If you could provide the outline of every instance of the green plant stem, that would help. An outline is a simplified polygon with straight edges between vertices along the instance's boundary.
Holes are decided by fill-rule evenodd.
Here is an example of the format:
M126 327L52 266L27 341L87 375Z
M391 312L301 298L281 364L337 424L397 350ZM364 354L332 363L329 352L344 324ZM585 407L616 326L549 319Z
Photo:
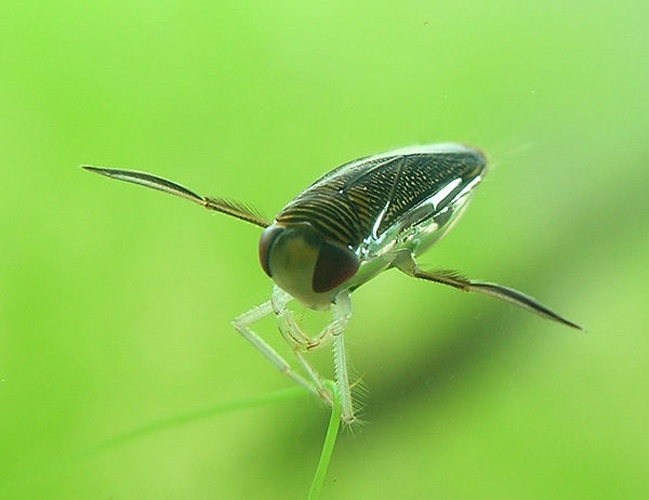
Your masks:
M245 399L223 403L206 408L150 422L125 433L113 437L101 443L81 451L65 456L57 457L55 461L39 464L18 474L18 476L8 481L4 477L0 477L0 498L4 498L3 494L5 489L16 488L32 483L37 477L54 474L58 471L75 464L95 457L119 447L131 444L155 434L210 418L256 407L307 396L310 394L300 387L292 387L286 389Z
M318 500L322 487L324 483L333 452L341 421L341 408L339 396L335 383L331 381L325 381L324 383L331 391L333 401L331 415L329 422L318 465L311 486L308 497L309 500Z

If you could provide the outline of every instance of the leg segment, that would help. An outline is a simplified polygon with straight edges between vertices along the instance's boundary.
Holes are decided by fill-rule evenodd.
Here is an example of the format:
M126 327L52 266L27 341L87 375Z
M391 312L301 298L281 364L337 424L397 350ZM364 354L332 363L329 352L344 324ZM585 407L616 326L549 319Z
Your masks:
M275 286L272 301L279 329L285 339L289 344L293 344L293 351L299 362L318 390L321 398L331 404L331 396L323 384L320 376L305 358L301 350L307 351L317 348L333 336L334 362L334 371L341 404L342 419L349 424L355 420L347 367L343 333L351 317L352 311L349 291L341 292L331 306L333 321L328 325L315 337L308 337L300 328L295 321L292 312L285 306L293 297Z
M355 420L353 409L346 359L343 332L351 317L351 304L349 292L342 292L331 306L333 321L328 325L315 337L309 337L299 327L287 305L293 298L275 285L271 299L236 318L233 322L235 329L270 361L278 370L331 406L333 397L323 383L322 378L306 359L303 352L319 347L333 337L334 357L334 371L340 399L343 420L349 424ZM305 377L294 371L286 360L266 342L251 330L250 326L264 317L274 313L278 328L284 339L289 345L299 364L306 375Z
M393 265L406 274L413 277L443 284L464 291L481 293L514 304L538 315L576 329L582 330L582 327L560 316L541 304L531 297L519 291L498 284L473 280L467 278L454 271L442 270L428 272L420 270L411 252L406 250L397 252L394 259Z
M236 330L258 350L282 373L286 375L301 386L316 395L322 397L320 392L313 384L291 369L290 365L267 343L264 340L251 330L250 325L258 321L273 312L273 305L268 301L239 316L233 321L233 325Z
M336 381L338 388L341 406L342 418L347 423L352 423L355 419L348 374L344 341L344 330L351 317L352 313L351 302L349 292L343 292L337 297L336 301L332 306L332 311L334 319L331 325L333 338L334 358L334 366Z

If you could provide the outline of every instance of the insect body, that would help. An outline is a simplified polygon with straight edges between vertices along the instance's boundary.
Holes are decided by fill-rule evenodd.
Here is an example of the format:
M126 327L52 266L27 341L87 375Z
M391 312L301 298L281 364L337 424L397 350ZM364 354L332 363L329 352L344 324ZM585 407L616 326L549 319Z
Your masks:
M87 166L83 168L117 179L150 187L190 200L207 208L233 216L264 228L259 243L259 255L262 268L275 282L271 299L236 318L233 323L235 328L283 373L330 404L332 399L320 376L305 358L304 353L329 341L333 342L335 372L344 421L351 422L355 419L348 376L343 335L351 314L351 292L381 272L393 267L412 277L436 282L466 291L483 293L515 304L550 319L574 328L580 327L556 314L525 294L497 284L472 280L452 271L422 271L415 259L448 231L466 206L474 189L486 172L486 160L479 151L458 144L437 144L397 150L356 160L343 165L324 175L283 208L271 223L244 205L219 198L202 197L177 184L146 173ZM290 345L304 373L300 374L268 344L251 330L251 324L270 314L275 314L280 333ZM287 305L293 298L314 310L331 310L333 321L315 336L308 336L300 328Z

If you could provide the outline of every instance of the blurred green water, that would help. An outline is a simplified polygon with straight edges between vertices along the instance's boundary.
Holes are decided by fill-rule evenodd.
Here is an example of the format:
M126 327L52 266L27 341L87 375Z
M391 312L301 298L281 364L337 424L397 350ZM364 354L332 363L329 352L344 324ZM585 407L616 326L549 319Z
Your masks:
M649 460L649 323L646 311L648 227L649 40L645 27L648 8L641 3L387 2L326 3L196 2L57 2L27 4L10 0L0 4L0 204L0 497L14 498L304 498L315 466L328 414L314 400L303 398L199 420L145 436L77 461L78 453L152 422L291 386L231 331L230 319L268 297L270 284L257 265L257 229L138 188L105 181L75 168L82 163L141 169L171 178L201 192L248 201L271 215L320 174L349 159L409 144L454 140L482 147L495 163L460 225L425 257L426 263L521 288L589 329L580 335L499 303L386 274L354 294L355 315L348 330L349 356L365 387L364 426L340 437L323 498L358 498L646 498ZM258 329L267 338L278 338L270 321Z

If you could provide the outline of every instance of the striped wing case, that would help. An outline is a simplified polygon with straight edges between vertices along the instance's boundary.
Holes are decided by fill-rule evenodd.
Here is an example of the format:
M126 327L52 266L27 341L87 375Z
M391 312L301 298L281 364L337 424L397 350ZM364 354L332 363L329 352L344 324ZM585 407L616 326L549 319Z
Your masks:
M308 222L324 236L356 250L366 238L380 239L381 235L396 224L405 224L405 228L420 221L422 217L431 216L440 212L474 184L485 170L486 164L485 158L479 151L456 144L440 144L431 146L413 147L364 158L342 165L320 178L288 204L276 217L276 223L283 224ZM413 211L421 215L413 218ZM427 210L417 210L426 205Z

